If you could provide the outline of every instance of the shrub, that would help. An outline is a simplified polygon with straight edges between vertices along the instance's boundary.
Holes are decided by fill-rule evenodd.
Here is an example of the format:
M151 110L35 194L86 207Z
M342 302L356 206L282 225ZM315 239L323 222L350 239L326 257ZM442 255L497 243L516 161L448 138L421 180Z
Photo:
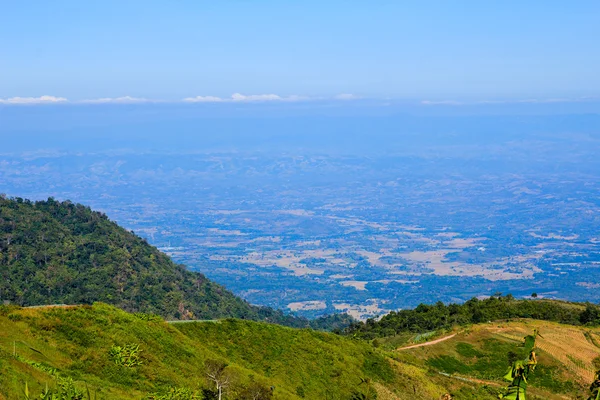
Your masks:
M139 344L127 344L123 346L113 346L109 352L109 355L112 361L117 365L130 368L138 366L142 364L141 360L139 358L140 348Z

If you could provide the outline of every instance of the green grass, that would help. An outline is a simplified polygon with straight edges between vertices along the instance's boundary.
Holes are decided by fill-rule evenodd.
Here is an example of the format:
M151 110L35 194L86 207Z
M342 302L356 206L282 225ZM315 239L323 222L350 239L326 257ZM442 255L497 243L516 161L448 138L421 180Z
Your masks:
M387 357L369 343L307 329L294 329L271 324L231 319L211 323L193 322L182 324L168 324L161 320L143 315L130 314L108 305L98 303L91 306L64 308L33 309L3 308L0 312L0 378L0 399L21 399L21 394L26 382L31 393L40 393L46 385L56 386L56 376L72 378L79 389L83 390L87 386L102 399L140 399L152 393L167 393L174 390L198 392L209 385L204 378L204 362L208 359L223 360L229 364L228 370L234 373L238 387L257 382L268 387L275 386L275 399L324 398L349 399L354 391L365 388L363 381L382 384L394 391L396 376ZM139 345L138 363L115 362L115 348ZM12 356L15 349L17 357Z
M0 393L0 400L20 400L26 383L30 392L39 395L46 387L55 388L60 378L72 379L76 388L85 393L87 388L100 399L112 399L181 398L182 394L200 394L204 388L212 388L205 378L205 360L221 360L230 365L226 368L236 377L235 384L225 398L235 400L245 387L255 384L274 389L274 399L322 399L349 400L356 391L363 392L370 388L378 390L380 400L410 399L415 400L435 399L446 393L453 393L455 399L494 399L493 391L481 384L439 375L438 371L497 382L506 372L508 352L515 350L516 343L480 334L459 337L435 345L402 352L388 352L385 340L377 346L365 341L307 329L294 329L271 324L233 319L205 322L169 324L159 318L145 314L130 314L109 305L97 303L91 306L60 308L21 309L17 307L0 307ZM565 380L559 365L541 363L530 379L531 387L547 389L555 393L575 393L574 386ZM126 349L135 349L135 362L121 362ZM412 337L397 337L389 341L401 342Z
M457 353L462 356L466 358L483 357L485 354L478 350L471 344L463 342L460 342L456 344L455 348Z
M435 356L426 360L426 364L434 369L451 374L458 374L497 382L506 372L509 362L508 354L519 349L515 343L492 338L488 338L481 341L478 348L472 343L459 342L454 345L454 352ZM555 393L573 393L576 389L573 383L564 379L561 366L540 363L528 379L531 386L546 389Z

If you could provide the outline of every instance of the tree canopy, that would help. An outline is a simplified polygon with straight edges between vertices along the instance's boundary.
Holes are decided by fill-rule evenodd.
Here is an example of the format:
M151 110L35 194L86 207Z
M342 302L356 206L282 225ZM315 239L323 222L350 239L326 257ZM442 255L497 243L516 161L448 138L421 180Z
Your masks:
M498 295L482 300L474 298L462 304L446 304L439 302L432 305L421 304L414 309L391 312L379 320L369 319L364 322L355 323L347 329L345 333L368 339L393 335L403 332L413 332L417 333L449 328L456 326L506 319L519 318L528 318L558 322L574 325L600 325L600 309L597 305L572 303L550 300L517 300L511 294L504 296Z

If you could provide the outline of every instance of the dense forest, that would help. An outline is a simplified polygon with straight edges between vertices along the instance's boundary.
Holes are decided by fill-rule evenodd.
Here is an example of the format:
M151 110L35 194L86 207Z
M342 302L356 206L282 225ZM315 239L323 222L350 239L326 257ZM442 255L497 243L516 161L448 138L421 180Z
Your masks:
M19 198L10 199L0 196L0 302L8 302L23 306L55 304L90 304L99 301L117 306L127 311L158 314L166 319L210 319L230 317L266 321L297 327L312 327L320 329L342 328L353 320L346 315L336 315L311 321L268 308L251 305L201 274L187 270L185 266L176 264L167 256L148 244L146 240L120 227L105 215L82 205L69 202L58 202L51 198L46 201L33 202Z
M384 316L380 320L370 319L364 322L356 322L343 332L346 334L367 339L390 336L403 332L425 332L457 326L518 318L527 318L557 322L573 325L600 325L600 307L592 304L571 303L553 300L517 300L511 294L504 296L493 296L483 300L474 298L462 304L454 304L446 305L441 302L431 305L422 304L414 309L392 312Z

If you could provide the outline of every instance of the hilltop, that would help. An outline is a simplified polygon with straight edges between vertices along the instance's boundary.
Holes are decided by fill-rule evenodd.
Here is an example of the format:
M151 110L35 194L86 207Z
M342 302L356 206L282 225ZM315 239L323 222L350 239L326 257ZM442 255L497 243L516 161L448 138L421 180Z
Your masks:
M133 232L123 229L102 213L93 211L88 207L67 201L59 202L51 198L46 201L33 202L19 198L11 199L0 197L0 266L0 300L23 306L59 304L91 304L98 301L114 305L126 311L158 314L168 320L193 319L235 318L267 321L299 327L311 326L325 329L346 325L350 320L347 316L338 315L314 321L291 316L267 307L253 306L199 273L187 270L185 266L176 264L168 257Z

